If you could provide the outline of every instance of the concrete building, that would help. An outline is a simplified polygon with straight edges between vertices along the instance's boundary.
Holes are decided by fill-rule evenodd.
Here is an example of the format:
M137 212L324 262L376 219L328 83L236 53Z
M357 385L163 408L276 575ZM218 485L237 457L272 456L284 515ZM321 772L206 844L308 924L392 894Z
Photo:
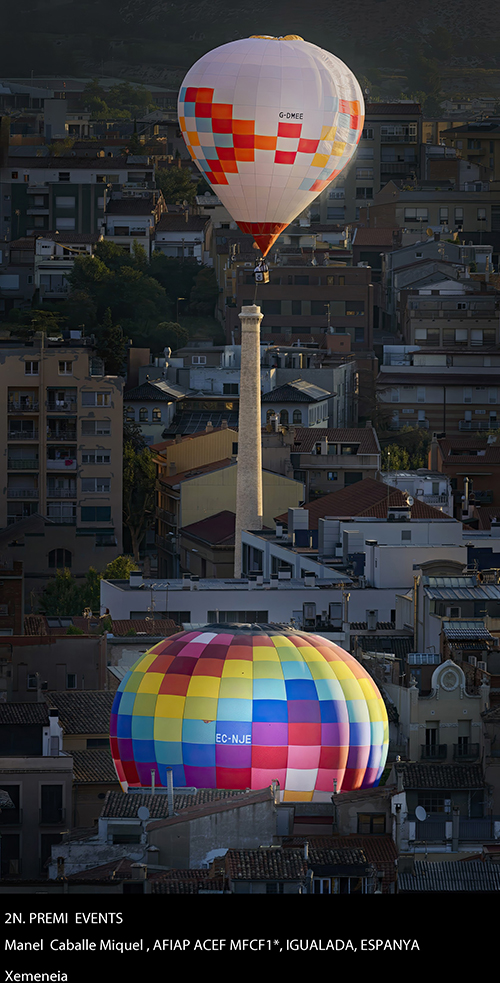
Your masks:
M68 274L72 271L75 258L82 255L92 255L97 244L102 238L101 233L46 232L42 235L34 235L22 238L6 244L1 251L0 266L0 312L6 314L13 308L25 307L34 300L40 303L63 301L67 299L69 292Z
M262 426L275 420L282 426L292 425L302 427L324 427L332 414L329 410L329 406L336 394L323 389L319 386L299 378L262 394L261 398L262 410Z
M156 380L154 381L145 381L141 384L124 392L123 401L126 421L137 424L147 445L155 444L162 439L164 431L168 429L175 415L177 403L180 399L186 396L188 391L182 387L168 381Z
M66 635L69 619L53 618L48 622L63 622L60 635L36 634L11 635L8 639L0 639L0 659L2 667L0 679L0 690L4 699L26 703L39 701L46 690L55 690L68 693L85 690L92 691L104 687L106 678L106 642L103 635ZM28 633L31 626L27 624Z
M408 352L404 364L381 364L376 383L377 397L382 411L388 415L390 429L399 430L407 425L454 437L462 431L475 432L497 428L497 407L500 391L497 364L499 357L493 348L488 351L470 350L466 339L463 349L437 347ZM493 321L493 331L498 330ZM468 327L462 333L468 334Z
M2 234L10 240L48 230L69 231L80 233L100 233L104 224L107 189L111 185L115 190L128 188L148 190L154 186L154 165L129 162L127 157L101 158L69 157L35 157L25 158L13 157L5 160L0 168L0 211Z
M173 213L163 214L156 226L153 249L167 256L182 258L192 258L201 264L212 265L210 254L211 224L210 219L200 216L190 215L186 210L185 214Z
M306 500L310 500L316 496L330 492L334 488L348 486L369 477L375 477L380 468L381 458L380 446L374 428L368 424L363 428L332 429L326 428L296 428L293 445L290 450L290 459L294 469L294 477L304 483L306 490Z
M466 486L464 479L468 479L469 503L473 497L474 506L500 506L500 443L496 435L487 436L478 432L490 424L486 414L491 411L486 409L480 418L475 410L473 419L471 410L468 428L471 432L458 435L451 435L432 440L429 455L429 466L448 478L452 487L456 514L461 517L464 506ZM479 400L485 391L470 387L466 394L473 400ZM472 513L468 518L468 524L473 517Z
M128 252L132 252L134 241L144 248L147 259L151 257L156 228L167 208L161 192L156 190L135 192L131 190L127 191L112 192L106 204L106 212L104 218L104 225L106 241L111 241L122 247Z
M157 532L156 541L158 548L159 576L179 576L179 533L181 528L225 510L236 512L237 496L237 478L239 465L235 459L229 458L183 472L166 473L166 468L162 467L157 479ZM291 507L301 504L304 499L303 483L291 477L260 469L262 481L262 511L264 525L271 525L274 516L285 503ZM235 527L235 542L237 532Z
M452 487L449 478L439 471L431 471L424 468L415 470L385 471L380 471L380 478L383 482L396 488L413 498L439 509L449 516L453 516L454 512Z
M313 266L304 264L304 260L293 254L294 264L288 264L280 257L278 266L271 265L269 283L263 286L258 298L263 315L261 330L263 342L290 345L294 341L302 343L312 341L324 342L324 335L330 332L350 335L352 351L362 351L373 348L373 289L370 267L352 267L331 261L331 252L325 260L325 249ZM252 303L254 278L251 270L239 267L234 286L235 295L234 306L226 306L225 328L228 341L240 341L238 310Z
M30 343L8 340L0 343L0 375L3 404L1 439L5 448L3 463L3 494L0 498L0 527L10 527L10 542L17 542L16 558L23 561L28 591L42 584L51 568L69 567L76 576L84 576L90 565L100 569L121 552L122 532L122 379L105 375L103 365L88 339L53 341L35 336ZM38 529L36 541L30 538L30 531L18 526L18 522L36 514L44 517L42 538Z
M72 758L62 752L62 732L58 719L57 710L49 710L45 703L0 703L0 785L10 796L15 809L4 809L0 813L1 845L1 879L17 880L30 878L45 879L47 872L46 862L50 857L52 845L58 844L71 816Z

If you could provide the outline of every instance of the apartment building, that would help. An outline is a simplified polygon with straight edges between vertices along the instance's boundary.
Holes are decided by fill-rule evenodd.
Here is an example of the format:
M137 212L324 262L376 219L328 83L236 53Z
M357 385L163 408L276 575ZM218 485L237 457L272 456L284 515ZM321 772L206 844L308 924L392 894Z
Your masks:
M263 315L261 334L264 342L289 345L293 342L301 344L312 341L323 342L326 333L350 335L352 351L371 349L373 342L373 288L370 268L333 264L331 254L327 257L318 254L316 265L306 265L302 259L300 265L284 264L271 268L270 281L259 293L257 302L261 308ZM251 269L241 268L237 271L234 306L227 306L225 326L228 341L232 338L239 344L241 327L238 315L242 306L253 304L255 284Z
M70 157L10 157L0 167L0 229L2 238L13 239L47 230L68 231L83 233L100 232L104 222L107 190L150 189L154 188L154 166L147 163L128 162L127 157Z
M39 585L58 568L67 567L77 576L84 576L90 565L100 570L122 550L122 437L123 419L122 378L105 376L103 362L96 357L90 339L51 341L42 336L37 336L25 343L9 339L0 342L0 397L1 403L0 442L3 447L0 505L0 528L12 527L12 542L16 543L15 558L23 561L28 591ZM18 538L16 534L17 523L36 514L43 517L42 529L30 530L23 524Z
M359 145L353 160L311 206L311 218L315 221L344 224L360 219L360 209L372 202L375 194L389 181L421 176L422 160L422 111L419 103L409 102L394 103L366 103L365 123Z
M481 165L488 170L490 178L498 180L500 176L500 121L497 117L487 119L477 119L458 126L452 126L441 131L441 137L447 147L455 148L459 152L461 157L475 164Z
M167 208L162 193L156 190L142 191L129 191L116 191L112 192L106 205L105 224L105 231L106 241L111 241L122 247L128 252L132 252L134 241L144 248L147 257L150 258L154 239L155 229Z
M462 351L451 347L446 350L436 347L407 353L405 364L385 364L381 366L376 382L377 396L382 410L388 414L390 429L398 430L409 426L450 435L466 431L477 432L496 428L498 424L498 404L500 400L500 388L498 368L500 358L492 348L485 351L470 349L465 341Z

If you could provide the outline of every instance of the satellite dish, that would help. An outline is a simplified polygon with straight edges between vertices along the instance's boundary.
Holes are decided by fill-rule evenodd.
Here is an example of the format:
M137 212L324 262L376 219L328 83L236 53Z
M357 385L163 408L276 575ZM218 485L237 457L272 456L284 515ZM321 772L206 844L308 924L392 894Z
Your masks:
M427 236L431 237L432 236L434 235L433 229L429 227L426 231Z
M137 814L138 818L142 821L147 821L150 817L150 813L149 809L145 806L140 806L137 812Z
M409 495L407 499L407 502L410 507L414 504L414 500L413 496Z
M417 806L415 810L415 814L417 819L422 822L426 820L427 816L427 814L425 808L421 806Z

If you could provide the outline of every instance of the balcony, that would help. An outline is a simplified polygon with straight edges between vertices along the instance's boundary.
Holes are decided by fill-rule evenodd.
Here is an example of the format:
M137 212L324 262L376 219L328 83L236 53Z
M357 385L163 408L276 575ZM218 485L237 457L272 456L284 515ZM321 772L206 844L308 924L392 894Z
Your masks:
M9 400L8 401L8 413L38 413L39 409L39 403L36 399L30 402Z
M479 743L469 743L465 744L453 744L453 759L456 761L464 761L471 762L476 761L479 757L480 747Z
M61 440L76 441L77 437L76 429L56 428L58 429L53 430L49 428L47 434L47 440L50 441L56 440L59 441Z
M59 401L47 400L46 402L47 412L51 414L58 413L77 413L77 401L76 397L65 398L65 401Z
M417 134L381 134L380 140L382 144L418 144Z
M20 429L8 428L8 440L38 440L39 435L39 431L35 428L31 430L27 431Z
M67 488L63 488L47 487L47 497L60 499L65 498L76 498L77 496L76 484L74 487Z
M156 534L155 538L155 542L158 547L163 550L172 554L177 555L178 552L177 547L176 538L173 534L172 537L164 537Z
M465 420L461 420L459 423L459 431L472 431L472 432L491 429L497 426L497 422L487 421L484 420L480 421Z
M39 499L39 489L31 487L26 488L7 488L7 498L10 499L14 498L19 499Z
M20 459L8 458L8 469L13 470L38 470L39 466L38 458Z
M421 745L421 760L438 761L446 760L447 756L447 744L432 744L430 745Z
M74 448L74 457L64 456L57 459L48 458L46 462L46 470L61 470L65 471L72 470L76 470L77 463L76 460L76 448Z

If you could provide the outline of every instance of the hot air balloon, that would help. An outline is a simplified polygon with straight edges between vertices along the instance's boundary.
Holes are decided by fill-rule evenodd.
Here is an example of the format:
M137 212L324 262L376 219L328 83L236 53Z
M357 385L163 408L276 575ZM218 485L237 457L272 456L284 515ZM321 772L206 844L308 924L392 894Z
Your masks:
M183 631L156 644L125 675L116 694L111 714L110 743L117 774L123 789L149 787L153 771L156 785L168 786L167 770L172 768L174 785L224 789L260 789L278 779L283 800L329 801L336 780L338 791L377 786L386 762L388 746L388 720L384 702L374 680L351 655L325 637L270 625L210 624L198 630Z
M273 38L261 36L231 42L207 53L188 72L181 87L178 108L180 127L191 156L242 231L251 234L265 256L278 236L344 168L355 152L364 124L364 105L361 89L353 73L337 57L296 36Z

